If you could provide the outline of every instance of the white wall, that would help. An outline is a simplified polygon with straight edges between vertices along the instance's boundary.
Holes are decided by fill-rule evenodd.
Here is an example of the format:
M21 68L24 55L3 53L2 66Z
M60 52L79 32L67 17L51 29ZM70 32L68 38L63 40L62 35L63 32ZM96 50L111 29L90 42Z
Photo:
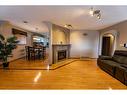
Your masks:
M98 54L99 40L99 33L98 31L94 31L80 30L73 30L72 32L71 30L70 37L70 41L71 47L70 56L73 57L77 58L82 57L83 57L98 58ZM86 33L89 34L85 36L82 34Z

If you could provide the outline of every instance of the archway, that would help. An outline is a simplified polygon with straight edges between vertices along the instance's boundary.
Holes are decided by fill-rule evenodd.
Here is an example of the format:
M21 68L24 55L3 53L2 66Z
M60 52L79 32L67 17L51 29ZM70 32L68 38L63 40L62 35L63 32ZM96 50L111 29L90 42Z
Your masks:
M99 47L99 55L102 55L102 41L104 36L109 36L113 38L113 40L111 41L113 41L111 46L112 46L110 53L110 55L113 55L115 50L116 50L118 43L117 44L118 40L118 32L115 30L108 30L110 31L101 32L100 35L100 40L99 44L100 42Z

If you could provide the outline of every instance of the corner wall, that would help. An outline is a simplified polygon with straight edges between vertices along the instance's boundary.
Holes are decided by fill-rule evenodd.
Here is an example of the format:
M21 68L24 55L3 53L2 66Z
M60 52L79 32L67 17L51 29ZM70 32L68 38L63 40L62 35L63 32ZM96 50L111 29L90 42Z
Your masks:
M99 32L97 31L79 30L72 30L70 34L70 39L71 49L70 54L71 52L70 56L73 58L89 57L90 58L98 58L98 54L99 42ZM84 34L85 32L85 36Z

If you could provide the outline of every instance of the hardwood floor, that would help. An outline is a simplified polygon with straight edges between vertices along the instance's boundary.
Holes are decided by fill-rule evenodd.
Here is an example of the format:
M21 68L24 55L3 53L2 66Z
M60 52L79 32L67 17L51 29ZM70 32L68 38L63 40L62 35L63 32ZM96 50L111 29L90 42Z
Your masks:
M78 59L67 59L60 61L55 64L51 65L51 67L48 63L50 62L46 59L44 60L31 60L29 61L23 58L15 61L10 62L9 67L8 69L13 70L48 70L46 69L50 70L54 70L61 67L66 65ZM0 65L0 69L3 69L3 67L4 66Z
M57 69L53 70L8 70L0 69L0 89L73 89L108 89L127 89L127 86L126 86L120 82L103 71L99 68L98 68L96 64L96 60L78 60L80 61L75 61L69 64Z

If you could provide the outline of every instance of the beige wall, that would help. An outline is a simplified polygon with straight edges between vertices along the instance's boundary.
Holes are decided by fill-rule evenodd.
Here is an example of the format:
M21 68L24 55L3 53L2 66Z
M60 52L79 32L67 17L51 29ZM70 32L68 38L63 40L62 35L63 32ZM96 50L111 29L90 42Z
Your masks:
M77 57L75 58L83 57L98 58L98 54L99 40L99 32L97 31L92 31L82 30L78 30L74 31L76 30L70 32L70 30L66 28L53 24L52 25L52 44L60 44L61 40L63 44L71 44L70 58L71 57ZM89 34L86 36L82 35L85 33Z
M32 36L31 32L28 31L20 28L12 25L8 22L3 22L1 23L0 24L0 34L2 34L6 37L9 37L13 35L12 32L12 28L14 28L24 31L28 33L27 40L27 44L25 45L18 45L16 49L14 50L13 51L13 57L9 58L10 61L20 58L25 56L25 46L28 45L30 46L31 44L31 34Z
M98 54L99 40L99 33L98 31L94 31L80 30L73 30L75 31L71 31L70 36L70 41L71 47L70 56L74 58L75 56L76 58L83 57L98 58ZM87 35L85 36L82 34L86 33Z
M101 34L105 32L113 30L118 32L117 34L116 45L117 43L116 48L118 50L127 50L127 48L122 47L121 45L124 45L122 44L127 43L127 21L122 21L124 22L121 22L112 26L99 30Z
M66 28L53 24L52 27L52 41L53 39L52 44L61 44L62 41L62 44L69 44L70 30Z

